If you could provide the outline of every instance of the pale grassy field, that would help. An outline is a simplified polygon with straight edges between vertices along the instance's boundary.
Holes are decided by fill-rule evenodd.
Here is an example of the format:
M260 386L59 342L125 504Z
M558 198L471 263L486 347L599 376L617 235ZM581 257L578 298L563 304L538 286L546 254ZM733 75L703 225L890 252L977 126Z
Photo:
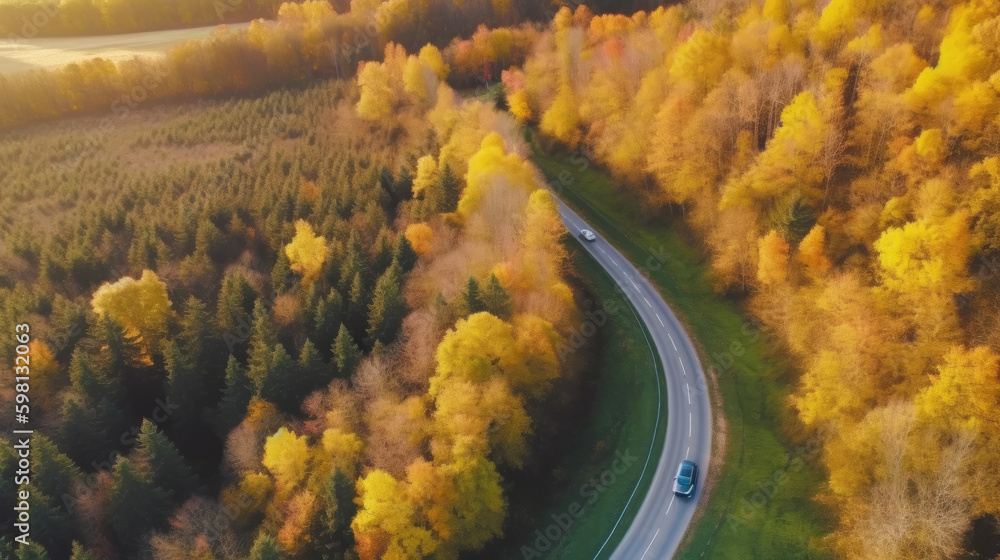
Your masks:
M204 27L114 35L61 38L51 38L0 40L0 73L15 73L40 68L52 68L92 58L100 57L117 62L137 56L162 56L171 46L186 40L205 38L222 26L208 26ZM247 28L249 23L224 26L231 30Z

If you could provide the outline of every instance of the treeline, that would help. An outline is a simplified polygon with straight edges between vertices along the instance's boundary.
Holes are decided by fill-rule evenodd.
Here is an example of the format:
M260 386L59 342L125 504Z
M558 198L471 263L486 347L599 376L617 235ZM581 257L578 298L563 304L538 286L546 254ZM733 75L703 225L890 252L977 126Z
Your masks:
M174 2L154 2L147 0L11 0L0 4L0 36L14 41L45 37L100 35L171 29L274 18L283 2L279 0L181 0ZM413 50L431 42L441 46L453 37L470 35L478 25L496 26L529 21L548 21L563 3L547 5L529 0L439 0L424 2L411 0L351 2L347 0L332 0L328 3L336 12L362 18L384 35L384 39L402 43ZM566 2L573 6L585 4L600 12L632 11L655 7L656 1L638 0L624 3L607 0L589 0L584 2Z
M86 121L65 132L21 132L0 142L5 178L0 195L15 202L5 215L0 324L29 320L32 326L32 395L38 428L32 494L33 546L0 548L6 558L93 560L142 556L159 560L204 559L455 557L501 535L508 511L503 475L531 461L533 434L556 420L547 395L577 364L558 352L577 315L573 292L565 282L566 256L560 240L563 230L554 200L538 184L513 120L482 101L462 101L442 80L449 71L436 47L411 55L389 44L385 62L367 63L360 74L383 76L386 81L361 80L359 97L349 83L334 82L160 114L138 110L123 117L112 138L91 141ZM0 443L0 473L9 486L17 458L9 442ZM384 94L391 114L369 121ZM6 382L1 395L10 406L13 388Z
M840 526L829 542L843 558L949 558L961 554L974 520L1000 515L1000 369L1000 330L997 325L1000 177L998 165L1000 89L1000 7L991 1L795 2L768 0L668 8L634 15L594 17L585 9L561 11L525 67L504 74L509 108L522 122L533 123L552 139L596 159L616 175L649 220L676 215L703 240L719 289L748 297L748 306L797 358L803 372L789 404L801 422L800 435L821 437L828 480L817 497L833 508Z
M472 35L468 40L455 39L445 53L455 71L456 86L465 87L487 86L499 80L501 69L524 61L538 33L529 27L487 29L479 23L495 19L490 2L466 2L459 8L447 1L358 5L351 12L339 14L327 0L312 0L302 3L282 3L275 21L255 20L247 30L234 31L221 28L206 40L185 42L171 49L165 57L136 58L116 64L99 58L54 69L0 76L0 127L7 128L77 112L109 113L108 124L138 107L165 100L198 96L218 96L262 90L311 79L331 77L346 79L354 75L360 62L380 58L386 44L393 41L418 51L429 36L437 39Z
M219 23L248 21L257 18L273 18L282 2L278 0L181 0L174 2L158 2L143 0L13 0L0 3L0 34L6 39L15 41L46 37L117 34L210 25Z

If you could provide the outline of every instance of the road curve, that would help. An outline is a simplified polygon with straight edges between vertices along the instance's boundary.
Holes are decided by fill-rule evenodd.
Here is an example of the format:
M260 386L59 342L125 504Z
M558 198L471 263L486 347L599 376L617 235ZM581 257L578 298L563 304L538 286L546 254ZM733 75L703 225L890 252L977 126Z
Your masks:
M610 557L614 560L659 560L672 558L682 541L701 495L705 475L708 469L711 447L711 410L703 372L693 345L682 326L658 292L636 267L560 199L560 214L570 233L578 238L581 229L589 229L597 235L597 240L592 242L581 241L582 245L609 274L632 304L650 334L651 342L664 368L665 394L661 395L666 402L668 418L666 432L655 435L665 441L658 463L648 467L654 469L652 482L645 497L633 496L635 500L642 500L642 505L621 541ZM695 495L690 498L677 498L672 492L673 479L678 465L684 459L694 460L699 466L699 478ZM648 266L656 266L658 262L650 258Z

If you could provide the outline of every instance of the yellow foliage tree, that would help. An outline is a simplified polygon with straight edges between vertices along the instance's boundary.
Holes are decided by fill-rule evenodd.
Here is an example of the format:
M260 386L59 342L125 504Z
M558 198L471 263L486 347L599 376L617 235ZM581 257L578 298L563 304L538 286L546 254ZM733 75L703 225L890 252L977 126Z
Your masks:
M438 168L437 163L434 157L430 155L425 155L418 159L416 173L412 188L414 196L420 196L427 192L428 188L432 188L439 180Z
M364 447L364 442L357 434L345 431L339 428L329 428L322 433L320 455L317 459L317 464L323 470L328 472L337 468L351 476L356 472L361 451Z
M99 287L92 299L93 310L101 317L110 317L123 326L129 335L139 337L141 347L147 358L154 352L158 351L167 329L167 324L171 311L171 305L166 286L153 271L145 270L138 281L128 276L113 283L106 283Z
M424 528L412 504L408 501L405 483L400 482L383 470L373 470L358 482L358 495L359 510L351 525L359 541L358 553L363 560L423 560L434 553L438 545L431 532Z
M580 118L576 96L571 85L568 80L562 80L559 86L557 94L549 107L542 116L540 123L540 128L542 132L562 142L571 148L575 148L579 142L581 134L579 128Z
M759 240L758 280L765 285L777 285L785 283L787 276L787 268L789 249L789 244L780 234L773 230Z
M947 294L963 292L968 286L967 265L970 246L969 242L968 219L964 213L958 213L939 223L929 223L923 220L909 223L900 228L891 228L885 231L875 245L882 271L883 285L892 290L903 293L915 294L928 293Z
M450 72L450 67L444 60L442 54L438 48L430 43L421 48L418 55L420 62L432 70L440 80L446 80Z
M670 78L676 82L690 82L697 90L704 91L712 87L719 79L728 67L730 62L729 55L729 40L725 37L703 29L698 29L675 51L669 70Z
M299 554L311 541L311 529L314 517L318 506L316 497L312 492L303 491L298 493L282 506L282 510L284 522L277 534L277 541L285 552L292 556Z
M279 493L285 494L295 489L300 483L304 482L309 472L311 454L307 438L303 436L298 436L293 432L282 427L273 435L267 438L264 447L264 454L262 463L274 476Z
M463 216L469 216L480 207L485 192L495 185L501 184L508 187L520 187L527 193L534 192L538 188L534 178L534 172L531 165L516 154L506 152L506 146L499 134L492 132L482 140L480 148L468 161L468 171L466 175L466 186L458 205L458 213Z
M430 395L435 396L451 381L462 381L483 382L496 377L506 379L515 390L539 397L547 391L552 381L559 375L558 362L555 358L555 349L551 339L531 340L538 332L532 328L518 333L512 325L486 312L480 312L458 321L454 329L449 331L438 346L436 353L437 365L436 374L430 381Z
M826 239L825 230L823 226L816 224L802 240L799 244L798 251L798 259L807 266L809 271L813 276L818 277L826 273L831 268L831 262L825 253Z
M807 91L797 95L781 113L781 124L764 151L758 157L753 167L740 178L727 184L723 193L721 207L751 204L755 200L764 200L776 198L795 189L809 202L822 198L822 192L818 190L824 179L825 173L821 158L828 130L827 124L812 93Z
M441 384L435 399L435 404L432 449L437 460L445 460L482 455L489 455L499 462L516 467L521 466L528 452L526 438L531 432L530 419L520 398L513 394L507 381L501 378L494 378L480 383L458 380L451 380Z
M425 223L418 223L408 225L404 233L407 240L415 252L419 255L423 255L429 253L433 247L433 243L434 233L431 227Z
M982 514L995 514L1000 511L1000 427L996 420L996 411L1000 409L1000 360L994 351L986 347L967 348L954 346L945 356L931 385L922 391L915 399L917 422L929 426L937 435L939 446L931 446L931 450L939 449L965 434L975 437L973 459L965 485L969 495L976 499L976 511ZM936 459L937 452L929 454Z
M390 73L388 68L384 63L374 62L366 62L358 74L358 82L361 92L357 107L358 114L363 118L372 121L377 121L385 119L391 114L396 102L396 95L390 82Z
M325 238L317 236L309 223L300 219L296 224L296 234L290 243L285 248L285 252L289 259L291 269L303 276L303 285L308 286L317 280L322 272L326 259L329 254L329 249Z

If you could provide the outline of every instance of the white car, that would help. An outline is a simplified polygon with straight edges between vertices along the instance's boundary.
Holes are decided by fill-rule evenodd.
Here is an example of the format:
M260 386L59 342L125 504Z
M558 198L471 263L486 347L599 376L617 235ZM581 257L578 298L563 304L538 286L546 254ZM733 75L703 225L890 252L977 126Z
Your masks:
M580 232L580 237L589 242L593 242L597 239L596 235L591 231L587 229L582 229Z

